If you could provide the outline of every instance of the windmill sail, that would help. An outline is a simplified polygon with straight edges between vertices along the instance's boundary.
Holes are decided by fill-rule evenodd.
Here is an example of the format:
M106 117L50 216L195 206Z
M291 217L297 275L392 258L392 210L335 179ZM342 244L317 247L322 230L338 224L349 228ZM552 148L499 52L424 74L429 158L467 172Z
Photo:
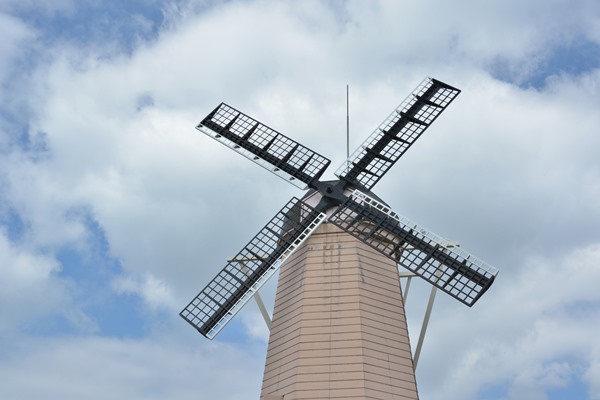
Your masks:
M379 251L409 270L468 306L472 306L492 284L499 271L465 251L455 248L445 248L443 239L393 212L386 206L356 189L351 196L329 217L328 221Z
M179 314L206 337L212 339L276 271L284 260L288 258L293 252L324 220L326 216L294 197L267 223L267 224L217 275Z
M334 174L352 185L369 191L421 135L461 91L434 78L426 78L392 113L338 169Z
M391 211L385 204L362 193L370 190L459 94L460 90L436 79L426 78L392 113L348 159L336 172L338 181L319 181L329 164L330 160L224 103L220 104L198 124L197 129L303 190L309 187L315 191L303 201L293 197L179 314L206 337L212 339L276 271L284 260L325 220L334 224L470 307L489 289L498 273L496 269L460 249L447 247L443 239Z
M276 131L222 102L218 107L208 114L196 128L216 140L222 143L303 190L312 182L318 180L330 163L330 160Z

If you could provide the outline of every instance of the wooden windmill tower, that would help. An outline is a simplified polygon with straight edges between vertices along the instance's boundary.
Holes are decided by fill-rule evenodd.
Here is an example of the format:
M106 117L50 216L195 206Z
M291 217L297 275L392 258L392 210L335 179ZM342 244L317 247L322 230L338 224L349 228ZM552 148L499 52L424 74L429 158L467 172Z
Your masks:
M395 213L370 190L461 91L433 78L426 78L334 173L339 180L325 181L318 180L330 163L328 159L233 108L223 103L202 120L198 129L293 184L308 191L302 199L292 198L179 314L206 337L211 340L281 266L261 395L261 400L324 399L418 399L399 277L398 267L404 268L470 307L489 289L498 270L462 250L448 247L443 239Z

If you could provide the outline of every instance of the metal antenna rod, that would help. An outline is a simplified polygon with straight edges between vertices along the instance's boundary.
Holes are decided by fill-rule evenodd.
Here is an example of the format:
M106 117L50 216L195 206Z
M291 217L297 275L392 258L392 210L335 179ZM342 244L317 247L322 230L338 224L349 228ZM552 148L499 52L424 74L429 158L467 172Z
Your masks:
M346 109L347 113L346 118L346 172L349 172L351 161L350 163L349 142L349 86L347 83L346 88Z
M346 154L348 160L350 155L349 152L349 85L347 84L347 101L346 103L347 107L346 126L347 142L346 150Z

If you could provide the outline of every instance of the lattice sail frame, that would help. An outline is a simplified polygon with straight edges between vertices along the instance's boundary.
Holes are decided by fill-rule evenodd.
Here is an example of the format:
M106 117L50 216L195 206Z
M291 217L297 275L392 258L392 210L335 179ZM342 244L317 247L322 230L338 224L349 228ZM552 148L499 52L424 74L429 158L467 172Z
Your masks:
M295 141L226 104L222 103L195 128L285 180L302 189L306 189L311 182L319 178L330 164L330 160Z
M411 146L460 92L460 90L435 79L427 77L400 104L383 122L352 154L336 171L335 175L364 190L370 190L379 180Z
M212 339L276 271L284 260L328 217L321 211L333 212L329 221L381 252L470 307L490 287L498 271L461 249L444 247L445 240L391 211L387 206L357 190L346 199L347 190L355 188L368 191L411 146L461 91L436 79L426 78L382 123L335 173L341 179L336 183L318 181L330 162L328 159L224 103L220 104L199 123L197 129L285 180L302 189L310 187L323 195L312 207L294 197L179 314L203 335ZM366 222L357 223L361 217L366 217ZM452 265L451 272L444 263Z
M455 247L449 248L445 247L446 240L406 218L395 213L388 206L357 190L353 190L347 201L342 205L327 220L397 262L400 266L404 267L468 306L472 306L487 290L493 282L498 270L464 250Z
M179 314L202 334L209 339L213 339L278 269L281 265L310 235L326 218L325 214L317 211L297 198L293 197L267 224L219 273Z

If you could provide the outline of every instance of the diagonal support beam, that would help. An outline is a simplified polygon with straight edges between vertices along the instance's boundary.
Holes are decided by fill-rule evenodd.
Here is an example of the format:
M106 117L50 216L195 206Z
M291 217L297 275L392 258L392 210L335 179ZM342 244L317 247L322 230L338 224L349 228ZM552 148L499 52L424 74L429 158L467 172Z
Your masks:
M271 331L272 319L267 310L258 290L254 294L254 299L265 322L269 331ZM246 259L238 260L234 257L227 260L229 262L238 262L241 266L242 270L246 276L249 276L249 270L246 264ZM258 260L251 260L249 261L260 261Z

